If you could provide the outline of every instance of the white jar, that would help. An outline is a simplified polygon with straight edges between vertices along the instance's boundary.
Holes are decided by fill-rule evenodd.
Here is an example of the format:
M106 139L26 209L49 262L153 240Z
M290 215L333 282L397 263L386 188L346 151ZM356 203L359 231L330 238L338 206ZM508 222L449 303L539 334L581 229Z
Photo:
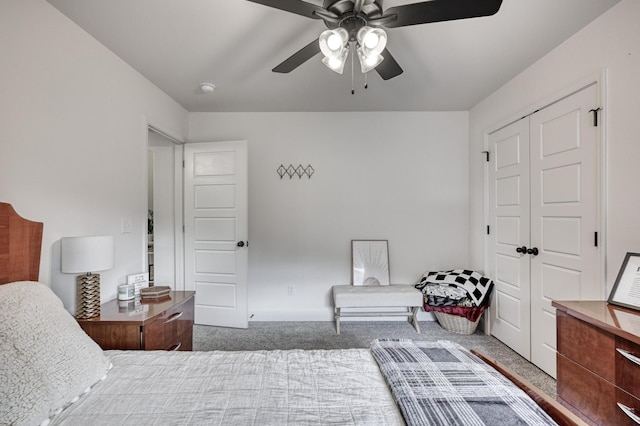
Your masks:
M124 284L118 286L118 299L121 300L130 300L135 298L135 289L134 285Z

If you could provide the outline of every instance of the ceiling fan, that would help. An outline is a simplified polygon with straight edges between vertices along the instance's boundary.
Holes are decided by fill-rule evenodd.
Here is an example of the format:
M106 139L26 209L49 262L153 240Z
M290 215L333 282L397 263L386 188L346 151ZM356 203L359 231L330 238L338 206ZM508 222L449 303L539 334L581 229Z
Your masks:
M249 1L307 17L324 21L328 29L321 34L319 38L311 42L271 70L278 73L288 73L319 53L324 53L323 63L333 70L341 74L349 49L355 48L360 61L363 73L374 69L385 81L401 74L403 70L386 48L387 35L383 28L392 28L429 23L494 15L499 9L503 0L431 0L393 7L383 10L383 0L323 0L323 7L312 4L302 0L249 0Z

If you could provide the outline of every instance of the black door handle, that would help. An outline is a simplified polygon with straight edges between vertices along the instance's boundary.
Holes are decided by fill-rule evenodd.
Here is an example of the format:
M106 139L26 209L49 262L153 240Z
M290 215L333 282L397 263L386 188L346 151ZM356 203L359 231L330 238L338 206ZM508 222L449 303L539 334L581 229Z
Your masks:
M243 241L239 241L238 243L237 241L237 246L239 247L243 247L245 246L245 242Z
M516 252L524 254L528 253L527 252L527 247L525 246L521 246L523 247L518 247L516 248Z
M535 247L527 250L527 253L532 255L537 256L539 254L539 250Z

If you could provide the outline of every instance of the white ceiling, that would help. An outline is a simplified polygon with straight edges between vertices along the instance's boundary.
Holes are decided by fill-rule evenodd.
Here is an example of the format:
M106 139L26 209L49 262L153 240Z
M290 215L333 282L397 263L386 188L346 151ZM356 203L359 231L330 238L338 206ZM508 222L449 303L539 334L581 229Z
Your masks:
M363 89L364 77L358 69L355 74L355 95L351 94L351 67L347 66L343 75L336 74L322 64L320 54L288 74L272 73L271 69L318 36L325 28L322 22L243 0L48 0L54 6L191 112L290 111L448 111L469 109L619 1L615 0L504 0L500 11L493 16L389 29L387 47L404 71L399 77L384 81L374 71L368 74L368 90ZM200 93L199 84L206 81L214 83L217 87L212 95ZM417 1L385 0L385 8ZM321 6L321 0L307 0Z

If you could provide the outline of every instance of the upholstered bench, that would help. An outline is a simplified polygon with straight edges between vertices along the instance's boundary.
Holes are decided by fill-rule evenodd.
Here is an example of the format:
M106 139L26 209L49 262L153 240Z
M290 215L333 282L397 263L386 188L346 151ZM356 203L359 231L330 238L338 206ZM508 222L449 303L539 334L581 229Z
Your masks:
M417 314L423 303L423 294L412 285L357 286L349 285L336 285L332 287L336 328L337 334L340 334L340 317L406 316L410 318L416 330L420 334ZM400 308L406 308L406 311L342 312L342 308Z

